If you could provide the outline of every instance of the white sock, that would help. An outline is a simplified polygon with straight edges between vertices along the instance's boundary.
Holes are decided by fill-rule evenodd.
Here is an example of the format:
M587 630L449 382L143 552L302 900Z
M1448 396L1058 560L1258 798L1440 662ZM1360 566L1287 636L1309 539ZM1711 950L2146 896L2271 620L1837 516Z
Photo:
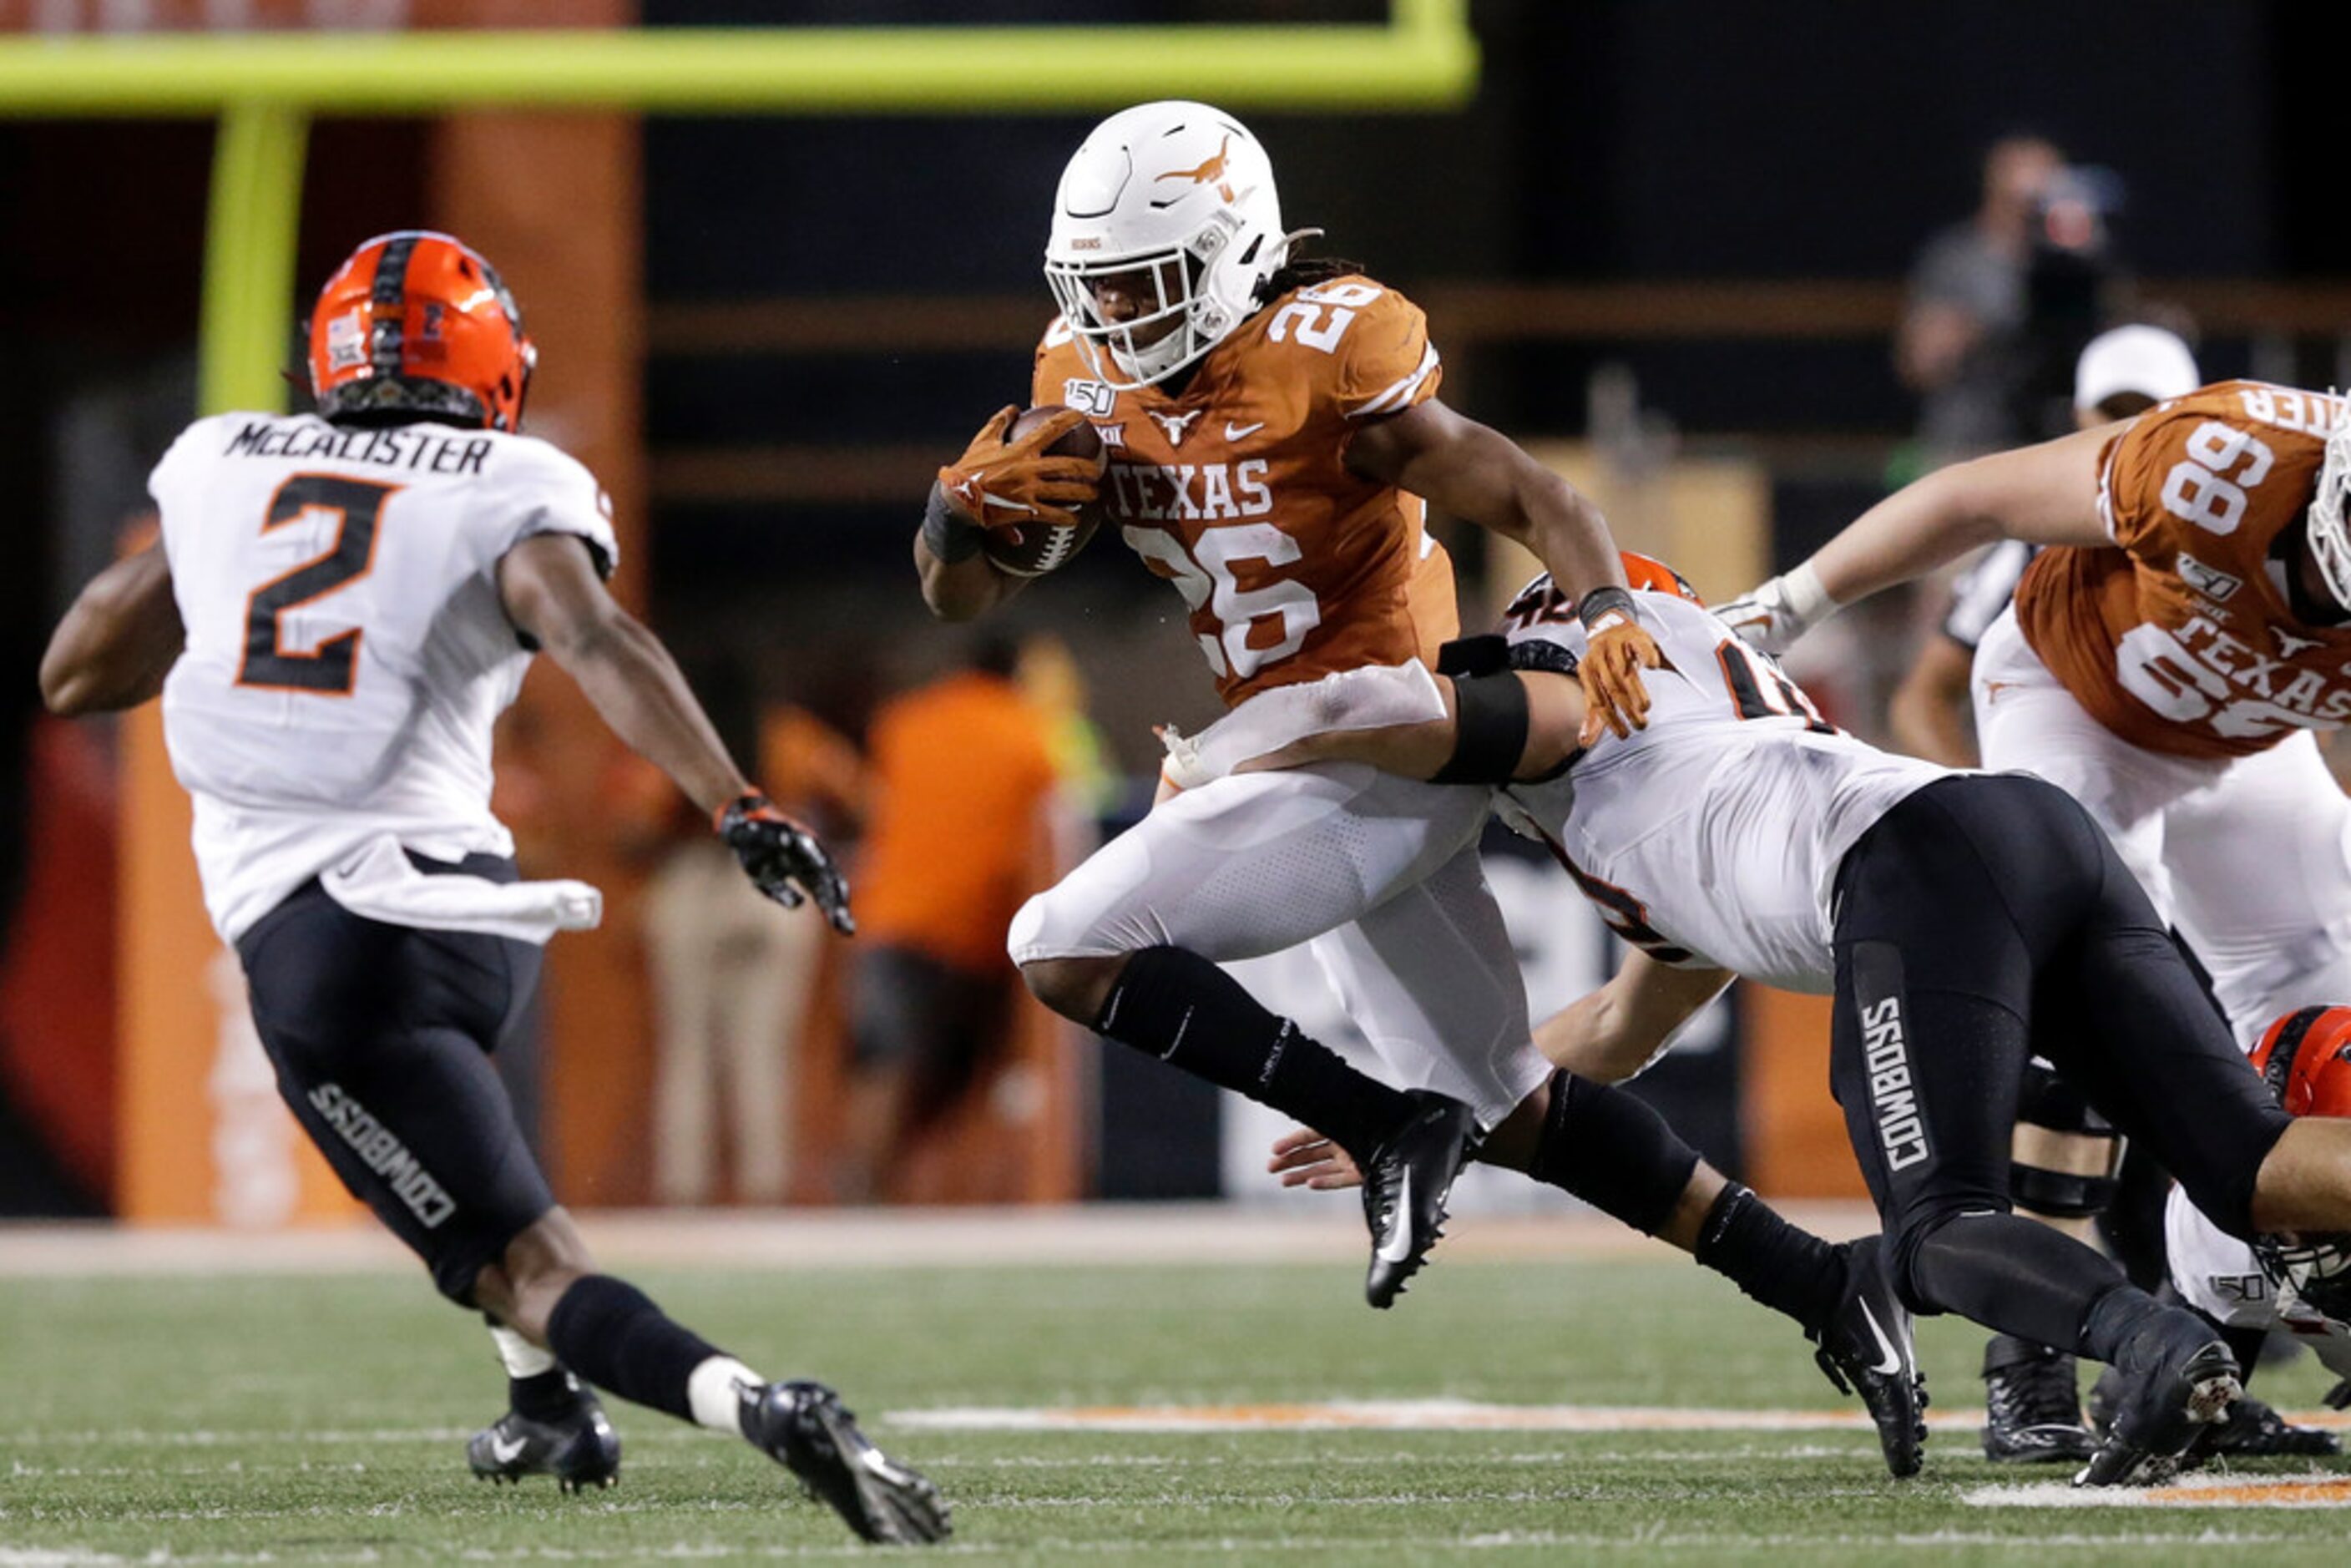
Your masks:
M760 1375L731 1356L720 1354L706 1358L690 1373L687 1392L693 1417L700 1427L741 1437L739 1386L746 1385L758 1386L767 1381Z
M538 1375L555 1369L559 1364L551 1353L534 1344L514 1329L494 1324L489 1327L490 1335L510 1378L524 1379Z

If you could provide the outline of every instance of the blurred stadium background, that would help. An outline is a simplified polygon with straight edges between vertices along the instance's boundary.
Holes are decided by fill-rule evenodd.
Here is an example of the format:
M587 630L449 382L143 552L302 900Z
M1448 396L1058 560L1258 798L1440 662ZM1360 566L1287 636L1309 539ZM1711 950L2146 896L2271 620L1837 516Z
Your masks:
M2332 193L2340 143L2332 56L2299 43L2317 7L2177 0L2026 4L1496 0L1466 7L1332 0L0 0L0 443L20 564L0 578L7 684L0 748L0 1214L277 1227L350 1213L277 1107L229 963L201 920L179 794L147 716L72 726L41 715L30 672L69 595L145 527L143 474L201 399L267 397L308 292L360 238L420 224L460 232L506 271L543 351L530 424L594 466L619 506L626 593L675 647L758 777L875 857L878 793L958 779L956 715L892 751L895 699L1003 651L926 619L906 557L927 477L991 409L1025 401L1029 354L1050 310L1037 266L1052 183L1087 125L1124 100L1198 95L1242 113L1273 152L1289 214L1427 307L1453 402L1534 446L1602 500L1625 543L1673 560L1714 596L1791 561L1933 456L1893 349L1920 246L1975 210L1986 148L2021 131L2055 144L2101 220L2086 239L2040 229L2013 346L2042 380L2098 321L2152 318L2189 331L2207 372L2320 384L2351 378L2351 219ZM561 1196L575 1205L1268 1199L1263 1120L1155 1064L1061 1031L991 972L1010 1021L895 1145L852 1045L864 942L822 945L807 979L759 994L799 934L732 928L693 888L693 831L552 674L538 673L506 731L501 801L530 870L588 877L608 891L605 928L556 943L535 1047L507 1063ZM989 833L1033 879L1142 809L1155 766L1150 724L1214 712L1173 595L1109 540L1014 607L1023 686L1061 776ZM433 57L350 53L230 110L193 64L126 99L97 49L232 44L272 29L364 45L438 29L643 29L632 40L747 26L860 28L858 66L804 68L777 89L579 68L555 46L499 36L496 70L440 78ZM1719 1163L1779 1197L1857 1194L1825 1084L1823 1015L1814 1003L1747 988L1644 1086ZM1493 866L1542 1008L1604 975L1612 941L1563 882L1498 841ZM1886 688L1938 607L1932 592L1873 607L1808 646L1799 672L1848 727L1880 736ZM684 1090L686 1019L733 1009L740 1075ZM1318 1032L1345 1030L1311 967L1270 958L1253 977ZM1514 590L1525 567L1452 528L1474 621ZM932 26L1047 28L943 59ZM271 230L270 171L300 185L298 225ZM911 910L904 941L988 946ZM2038 381L2014 399L2020 436L2039 434ZM938 831L900 857L971 853ZM733 956L687 975L680 949Z

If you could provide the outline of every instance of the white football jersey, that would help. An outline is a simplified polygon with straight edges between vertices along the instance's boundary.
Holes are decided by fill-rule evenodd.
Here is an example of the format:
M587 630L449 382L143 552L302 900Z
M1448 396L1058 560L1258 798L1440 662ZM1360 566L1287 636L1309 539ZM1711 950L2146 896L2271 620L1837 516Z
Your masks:
M434 859L511 852L511 838L490 811L493 721L515 698L530 658L496 590L496 565L522 538L553 531L585 539L608 571L618 549L601 490L586 467L543 440L428 423L378 430L345 429L314 417L232 413L202 419L183 432L150 476L186 643L163 687L164 730L174 772L194 800L194 845L211 919L230 942L301 884L360 847L385 836Z
M1833 989L1830 903L1837 867L1849 848L1897 801L1952 770L1886 753L1834 728L1780 668L1697 603L1665 592L1635 591L1641 622L1657 640L1668 667L1644 673L1651 701L1647 726L1624 740L1606 736L1558 780L1511 786L1500 793L1507 819L1512 803L1532 822L1616 933L1670 966L1722 967L1788 990L1825 994ZM1540 577L1506 612L1503 630L1511 643L1550 645L1562 670L1584 655L1587 641L1573 604Z
M2184 1190L2175 1186L2169 1196L2166 1217L2168 1257L2174 1286L2188 1302L2225 1327L2289 1332L2312 1346L2323 1363L2339 1376L2351 1377L2351 1326L2326 1317L2304 1302L2290 1285L2273 1282L2262 1270L2250 1245L2220 1229L2189 1200Z

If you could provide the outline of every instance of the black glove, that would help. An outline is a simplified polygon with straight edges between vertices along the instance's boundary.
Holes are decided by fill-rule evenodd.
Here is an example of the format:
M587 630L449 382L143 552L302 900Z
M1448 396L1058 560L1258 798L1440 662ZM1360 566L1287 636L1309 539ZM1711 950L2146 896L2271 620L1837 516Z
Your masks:
M2340 1410L2351 1407L2351 1378L2338 1382L2324 1398L2324 1402L2328 1407Z
M764 795L754 793L740 797L722 810L716 829L761 893L787 907L795 908L811 895L835 930L845 936L855 934L855 922L848 908L849 892L844 877L820 841L808 830L780 811Z

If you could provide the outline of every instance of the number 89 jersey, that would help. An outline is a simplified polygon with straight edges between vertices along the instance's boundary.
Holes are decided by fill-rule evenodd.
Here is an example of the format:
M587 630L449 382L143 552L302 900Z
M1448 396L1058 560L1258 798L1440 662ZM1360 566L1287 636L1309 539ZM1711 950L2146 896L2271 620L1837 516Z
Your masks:
M545 442L515 434L426 423L373 430L340 427L317 418L233 413L201 420L182 434L150 477L186 644L163 690L165 737L176 776L194 800L194 843L211 917L230 941L293 890L360 845L386 835L434 859L511 852L511 840L490 810L492 724L516 696L531 656L506 615L494 577L499 559L525 537L557 531L583 538L608 571L617 547L598 486L584 466Z
M1058 319L1037 353L1032 398L1085 413L1108 448L1102 504L1129 546L1186 600L1192 629L1228 706L1270 687L1320 679L1353 668L1433 660L1458 626L1449 558L1425 529L1425 502L1346 467L1346 445L1364 421L1405 411L1435 395L1442 371L1419 308L1369 278L1351 275L1295 290L1266 304L1201 360L1176 396L1157 386L1120 392L1095 379Z
M1833 727L1772 660L1751 648L1696 601L1661 591L1635 593L1640 622L1657 640L1666 667L1644 674L1652 702L1646 727L1622 739L1604 736L1556 780L1509 787L1503 816L1533 826L1617 935L1668 966L1722 967L1788 990L1823 994L1833 989L1830 897L1844 854L1896 802L1951 770L1883 752ZM1541 577L1506 612L1503 626L1518 666L1568 671L1585 654L1585 634L1568 600Z
M2225 758L2262 751L2300 728L2335 728L2351 719L2351 629L2308 625L2295 612L2274 556L2290 568L2331 429L2347 415L2343 399L2246 381L2220 383L2149 409L2107 444L2101 459L2098 497L2102 520L2119 550L2065 548L2043 551L2020 584L2015 602L2020 629L2040 660L2090 714L2124 740L2146 749L2189 758Z

